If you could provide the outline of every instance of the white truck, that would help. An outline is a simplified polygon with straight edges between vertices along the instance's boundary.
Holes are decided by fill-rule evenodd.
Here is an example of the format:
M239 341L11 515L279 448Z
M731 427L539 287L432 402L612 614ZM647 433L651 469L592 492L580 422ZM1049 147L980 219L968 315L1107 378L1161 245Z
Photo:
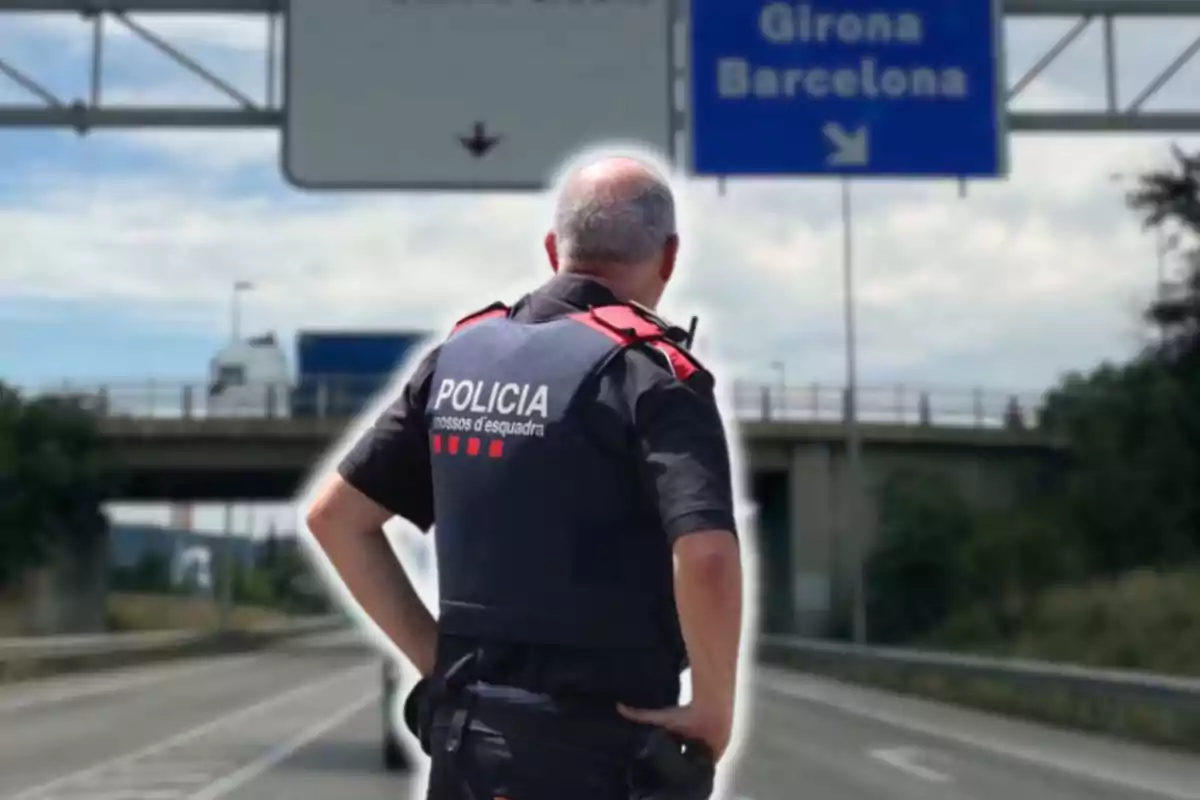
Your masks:
M204 413L211 417L287 417L289 412L289 394L291 386L286 355L273 333L261 336L230 342L210 360L208 389Z

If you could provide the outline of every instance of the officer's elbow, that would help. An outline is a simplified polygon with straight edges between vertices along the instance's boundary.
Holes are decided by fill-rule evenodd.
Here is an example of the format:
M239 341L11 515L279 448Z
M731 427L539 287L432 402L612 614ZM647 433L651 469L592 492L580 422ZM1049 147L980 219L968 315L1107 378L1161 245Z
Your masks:
M305 521L313 538L323 546L334 538L343 538L369 534L380 529L391 515L389 511L352 486L339 476L335 476L317 496L305 515Z
M692 533L681 538L674 544L674 553L679 569L693 579L705 583L725 583L741 574L740 554L736 537L729 531L715 530Z
M337 491L327 489L314 500L305 515L305 522L312 537L323 546L339 530L343 529L346 524L344 502L340 502Z
M309 532L316 541L321 542L326 540L336 525L332 515L327 506L318 501L309 508L305 516L305 522Z

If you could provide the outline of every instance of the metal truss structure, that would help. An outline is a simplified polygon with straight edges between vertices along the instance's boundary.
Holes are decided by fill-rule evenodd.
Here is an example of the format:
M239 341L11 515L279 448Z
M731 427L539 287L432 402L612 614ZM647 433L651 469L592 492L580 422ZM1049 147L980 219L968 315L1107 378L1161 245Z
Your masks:
M282 63L281 17L286 11L286 0L0 0L0 18L19 13L77 14L92 27L92 38L88 97L70 99L59 96L0 52L0 80L8 79L31 96L27 104L0 104L0 127L63 128L83 133L102 128L279 128L283 119L280 94L277 88ZM1006 18L1075 18L1077 22L1009 88L1010 104L1098 20L1103 29L1101 78L1105 107L1094 110L1010 111L1009 130L1027 132L1200 133L1200 90L1193 110L1149 111L1144 108L1200 51L1200 35L1166 64L1131 101L1119 100L1116 19L1200 17L1200 0L1003 0ZM267 22L263 53L264 101L251 100L251 92L220 78L216 67L206 65L132 18L132 14L200 14L266 18ZM104 102L106 76L104 66L106 32L111 25L120 26L230 99L228 104L201 107L178 105L114 105Z

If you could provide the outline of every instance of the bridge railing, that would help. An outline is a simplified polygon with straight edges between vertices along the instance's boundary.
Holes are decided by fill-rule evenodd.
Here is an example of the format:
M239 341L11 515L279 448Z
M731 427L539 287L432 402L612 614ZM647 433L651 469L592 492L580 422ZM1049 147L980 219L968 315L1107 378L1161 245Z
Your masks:
M69 384L37 387L30 395L69 397L106 416L145 418L264 418L280 417L343 418L358 415L379 389L381 380L358 377L331 376L309 379L298 387L280 383L216 387L200 382L158 381L117 381L89 385ZM859 387L857 394L858 417L866 423L984 428L1028 428L1036 426L1043 398L1038 392L1014 393L984 389L895 385ZM739 421L844 422L849 398L845 388L828 384L782 385L735 380L731 392L734 412Z

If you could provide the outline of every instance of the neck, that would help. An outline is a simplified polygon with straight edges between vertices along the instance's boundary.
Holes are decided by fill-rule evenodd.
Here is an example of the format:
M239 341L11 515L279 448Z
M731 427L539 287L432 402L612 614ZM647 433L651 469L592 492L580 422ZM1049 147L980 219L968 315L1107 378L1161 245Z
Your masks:
M613 268L573 265L562 267L560 274L583 278L594 281L607 288L621 302L637 302L652 309L655 304L646 302L627 277L638 274L635 269L612 267ZM622 277L618 278L612 274L620 268Z

